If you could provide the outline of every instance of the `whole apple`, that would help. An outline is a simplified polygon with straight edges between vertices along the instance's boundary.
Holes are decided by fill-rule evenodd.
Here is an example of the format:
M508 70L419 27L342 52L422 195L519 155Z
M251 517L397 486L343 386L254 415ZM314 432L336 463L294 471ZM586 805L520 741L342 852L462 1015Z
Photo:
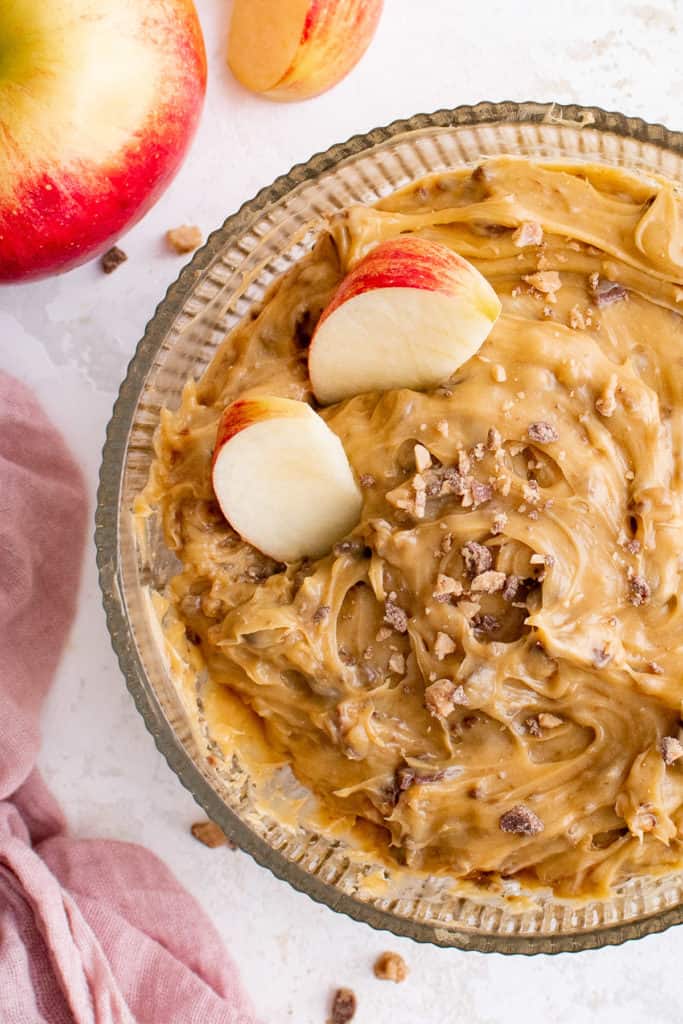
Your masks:
M199 120L206 86L206 60L202 34L192 0L0 0L0 281L21 281L67 270L106 250L123 232L143 216L169 184L183 160Z

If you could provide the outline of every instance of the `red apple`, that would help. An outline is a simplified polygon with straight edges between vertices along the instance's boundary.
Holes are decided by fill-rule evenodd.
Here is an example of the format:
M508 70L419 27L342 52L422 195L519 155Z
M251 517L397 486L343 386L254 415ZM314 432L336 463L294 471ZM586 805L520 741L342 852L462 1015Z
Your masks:
M0 281L18 281L67 270L106 249L150 208L178 171L198 123L206 85L206 65L203 38L192 0L0 0Z
M237 79L248 89L278 100L303 99L319 94L337 83L355 66L366 50L375 32L383 6L383 0L234 0L228 48L228 62Z
M341 441L307 403L277 397L259 396L237 400L225 409L218 426L212 469L213 488L223 514L240 536L257 548L279 561L292 562L304 557L320 557L355 526L359 518L362 499Z
M322 314L311 341L308 364L311 383L317 399L326 405L363 392L399 388L428 389L444 382L481 347L501 311L501 303L488 281L466 260L442 244L416 236L403 236L379 244L346 276Z

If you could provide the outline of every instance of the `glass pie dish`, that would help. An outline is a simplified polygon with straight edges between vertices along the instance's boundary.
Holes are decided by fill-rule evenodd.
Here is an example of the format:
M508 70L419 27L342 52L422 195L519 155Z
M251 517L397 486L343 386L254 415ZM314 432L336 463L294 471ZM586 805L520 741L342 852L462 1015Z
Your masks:
M444 946L508 953L546 953L594 948L659 931L683 919L683 874L630 879L608 901L570 902L545 891L514 899L488 897L448 879L395 870L351 848L342 835L316 829L314 816L295 819L288 809L306 798L292 778L272 772L269 801L256 777L254 752L237 747L228 754L209 729L203 710L201 673L183 659L166 620L165 586L178 564L166 548L158 519L135 516L135 501L146 484L154 453L153 441L162 407L176 407L186 380L199 379L225 335L262 299L270 283L310 250L327 215L358 203L369 204L428 173L475 166L486 157L508 154L549 161L605 163L637 174L683 179L683 135L600 109L550 104L483 103L414 117L354 138L310 159L264 189L219 228L172 285L148 326L123 382L107 434L100 479L96 527L100 580L112 642L134 700L162 754L209 816L259 862L309 896L372 926Z

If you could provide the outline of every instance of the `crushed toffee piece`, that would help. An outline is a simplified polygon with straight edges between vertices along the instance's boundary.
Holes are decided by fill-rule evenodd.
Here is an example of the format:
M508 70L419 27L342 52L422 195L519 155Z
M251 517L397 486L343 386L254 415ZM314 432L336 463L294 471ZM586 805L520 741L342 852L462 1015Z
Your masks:
M499 824L502 831L507 833L525 836L534 836L544 831L544 825L541 819L529 808L522 804L518 804L503 814L500 819Z
M113 246L101 256L101 266L104 273L109 274L115 270L124 262L128 259L127 255L122 249L117 246Z
M357 1006L357 1001L354 993L350 988L338 988L333 997L331 1010L331 1014L328 1024L347 1024L355 1017Z

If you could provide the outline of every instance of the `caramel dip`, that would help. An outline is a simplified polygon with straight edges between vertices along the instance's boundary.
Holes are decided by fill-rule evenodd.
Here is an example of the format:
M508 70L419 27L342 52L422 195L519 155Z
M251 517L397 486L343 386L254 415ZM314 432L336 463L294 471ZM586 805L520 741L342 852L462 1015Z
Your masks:
M508 878L572 898L603 896L632 876L661 874L683 867L683 747L679 737L683 681L683 618L680 601L683 537L683 203L672 185L599 166L559 166L501 157L474 170L431 176L368 208L356 207L332 218L313 251L274 284L261 305L227 337L201 380L187 383L179 410L163 412L145 506L161 513L167 543L182 565L165 594L209 677L206 719L216 735L236 711L274 763L285 763L337 821L351 822L380 861L489 886ZM272 561L239 538L222 515L212 490L211 462L220 414L237 396L267 394L314 402L307 373L307 348L317 321L343 276L379 242L412 233L447 245L471 262L495 288L504 309L485 343L453 377L432 391L367 392L318 411L342 443L362 493L361 521L327 556L287 565Z

